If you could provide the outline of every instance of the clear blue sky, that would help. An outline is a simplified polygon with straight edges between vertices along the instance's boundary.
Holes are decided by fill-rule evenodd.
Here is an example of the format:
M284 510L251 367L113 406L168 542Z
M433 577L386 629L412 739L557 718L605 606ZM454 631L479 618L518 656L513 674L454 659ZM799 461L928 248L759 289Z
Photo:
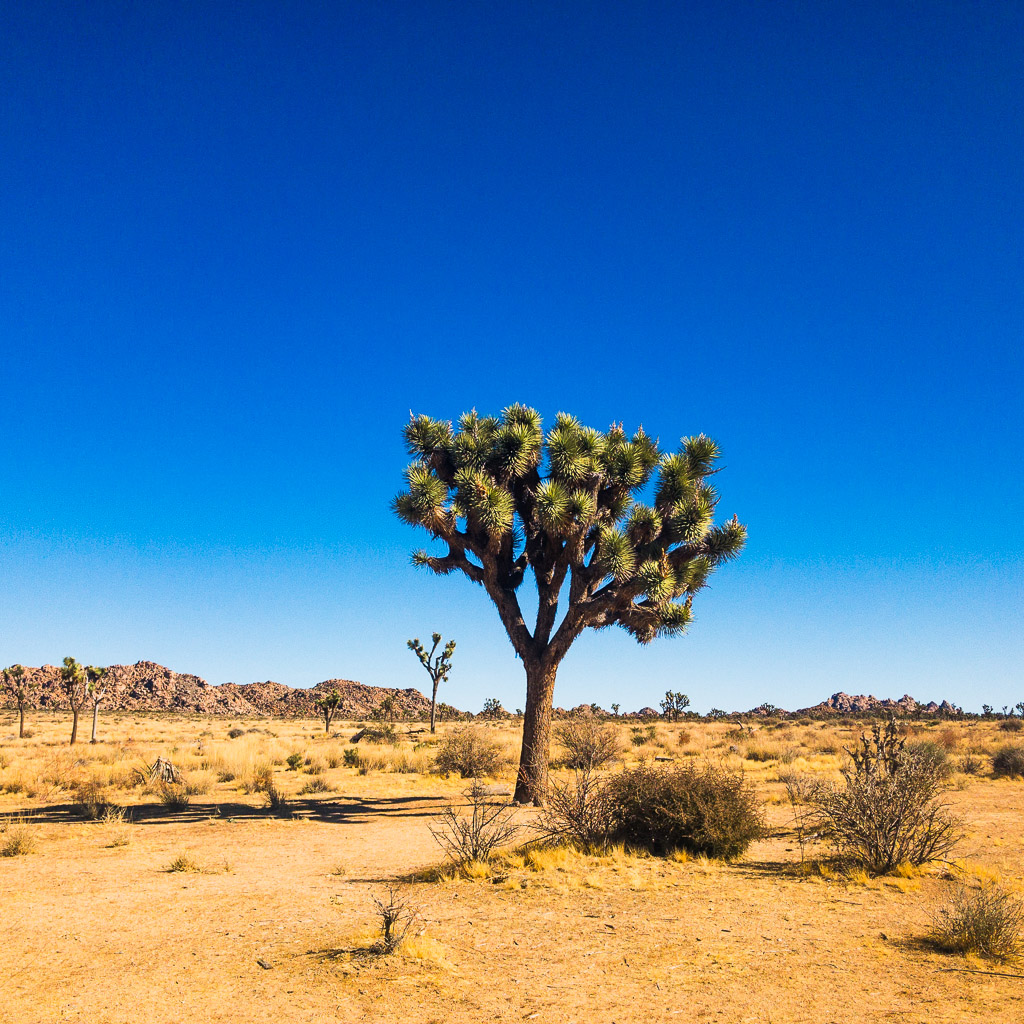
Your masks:
M446 699L476 710L487 696L521 707L524 675L484 594L465 580L422 575L407 558L425 540L388 513L406 458L399 432L411 409L445 418L525 401L550 418L563 409L596 426L642 424L670 447L685 433L710 432L724 448L720 512L749 524L749 547L699 598L690 635L641 648L619 630L585 636L561 666L556 703L654 704L668 687L689 692L695 707L806 706L837 690L1001 705L1024 699L1024 353L1024 5L1004 2L830 3L58 3L13 1L0 6L0 662L129 662L146 657L219 683L270 678L299 685L338 675L384 685L422 685L426 679L404 641L437 628L460 643Z

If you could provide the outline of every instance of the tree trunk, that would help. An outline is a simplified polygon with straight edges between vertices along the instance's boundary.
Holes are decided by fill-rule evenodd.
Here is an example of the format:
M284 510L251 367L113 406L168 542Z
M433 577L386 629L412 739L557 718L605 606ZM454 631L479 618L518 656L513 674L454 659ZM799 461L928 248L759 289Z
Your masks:
M433 683L430 716L430 733L434 735L435 731L436 698L439 684L439 680L434 680Z
M72 707L73 717L73 724L72 733L70 741L70 745L75 745L77 738L78 723L79 715L79 709Z
M552 715L553 695L557 667L540 660L525 662L527 677L527 689L522 750L514 798L516 803L543 806L547 787Z
M24 705L19 705L19 738L24 738L25 724L25 712Z
M98 713L99 704L95 704L93 710L92 733L90 743L97 743L97 735Z

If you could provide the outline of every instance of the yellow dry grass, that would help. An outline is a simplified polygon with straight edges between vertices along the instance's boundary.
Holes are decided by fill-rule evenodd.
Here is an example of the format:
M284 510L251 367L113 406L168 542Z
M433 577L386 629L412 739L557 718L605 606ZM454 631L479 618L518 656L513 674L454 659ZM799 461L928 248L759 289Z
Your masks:
M403 885L419 916L402 949L386 957L373 952L376 925L371 898L396 881L439 863L429 826L445 803L460 797L465 781L428 774L431 738L399 726L400 742L375 748L358 744L359 764L345 766L355 723L341 725L330 738L314 722L213 720L110 713L101 719L101 743L68 748L64 716L33 714L31 739L12 739L12 715L0 713L0 835L26 836L26 851L0 859L1 1023L262 1022L618 1021L1016 1021L1024 1018L1024 982L1015 971L951 958L924 944L932 910L958 879L1024 886L1024 783L978 774L956 776L948 798L970 825L957 862L875 879L801 856L780 774L794 769L834 777L861 728L830 723L741 729L727 723L660 724L634 745L630 728L622 724L624 758L708 759L745 769L766 801L774 834L733 865L685 855L640 858L618 847L604 856L536 847L503 852L485 864ZM954 757L990 754L1007 737L985 723L916 728L914 738L935 738ZM182 769L189 803L176 809L135 772L161 755ZM260 789L269 781L288 802L288 817L273 813ZM510 751L518 743L514 727L487 726ZM82 814L86 796L100 807L94 819ZM325 792L309 792L311 780L322 780ZM535 811L516 811L527 824Z

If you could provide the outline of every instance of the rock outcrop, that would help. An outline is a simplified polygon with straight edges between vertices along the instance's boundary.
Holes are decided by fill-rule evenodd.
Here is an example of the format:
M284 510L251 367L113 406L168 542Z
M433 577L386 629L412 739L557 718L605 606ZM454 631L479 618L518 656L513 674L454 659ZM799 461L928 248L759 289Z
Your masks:
M930 715L955 715L962 714L962 710L944 699L940 704L932 701L923 704L906 694L897 700L887 698L879 699L871 695L860 695L852 696L843 692L839 692L817 705L802 709L793 713L799 715L818 716L836 714L876 713L880 712L900 716L919 714Z
M338 689L343 697L342 718L367 718L388 695L393 698L396 714L403 719L429 713L429 700L415 689L399 689L371 686L344 679L325 680L310 688L292 687L271 681L242 684L228 683L215 686L195 675L178 673L148 660L131 665L113 665L108 668L108 695L103 704L105 710L158 711L212 715L283 717L315 717L314 701L319 692L330 689ZM45 665L38 668L27 668L27 677L38 686L38 707L61 708L66 705L60 687L60 667ZM15 704L8 695L0 693L0 707L11 707Z

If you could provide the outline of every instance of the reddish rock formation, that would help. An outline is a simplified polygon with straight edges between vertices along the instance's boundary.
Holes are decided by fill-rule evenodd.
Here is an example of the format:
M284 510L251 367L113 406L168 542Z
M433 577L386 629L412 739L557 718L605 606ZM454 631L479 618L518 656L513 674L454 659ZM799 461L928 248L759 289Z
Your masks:
M369 716L387 696L393 697L398 718L415 718L429 711L429 700L413 688L403 690L365 685L351 680L330 679L309 688L295 688L271 681L213 686L199 676L178 673L152 662L143 661L132 665L113 665L108 668L108 695L102 706L107 710L160 711L214 715L286 717L315 717L317 713L313 705L318 692L336 687L342 694L344 703L340 718L361 718ZM58 666L45 665L39 668L26 668L28 678L39 686L38 706L46 708L62 708L65 704L60 688L60 670ZM5 694L0 694L0 707L14 707L13 701Z
M860 695L852 696L843 692L838 692L825 701L812 707L801 709L793 714L815 716L835 714L850 714L870 712L882 712L902 716L917 714L933 715L938 714L956 715L962 713L962 709L958 708L947 701L920 703L907 694L897 700L889 699L879 699L871 695Z

